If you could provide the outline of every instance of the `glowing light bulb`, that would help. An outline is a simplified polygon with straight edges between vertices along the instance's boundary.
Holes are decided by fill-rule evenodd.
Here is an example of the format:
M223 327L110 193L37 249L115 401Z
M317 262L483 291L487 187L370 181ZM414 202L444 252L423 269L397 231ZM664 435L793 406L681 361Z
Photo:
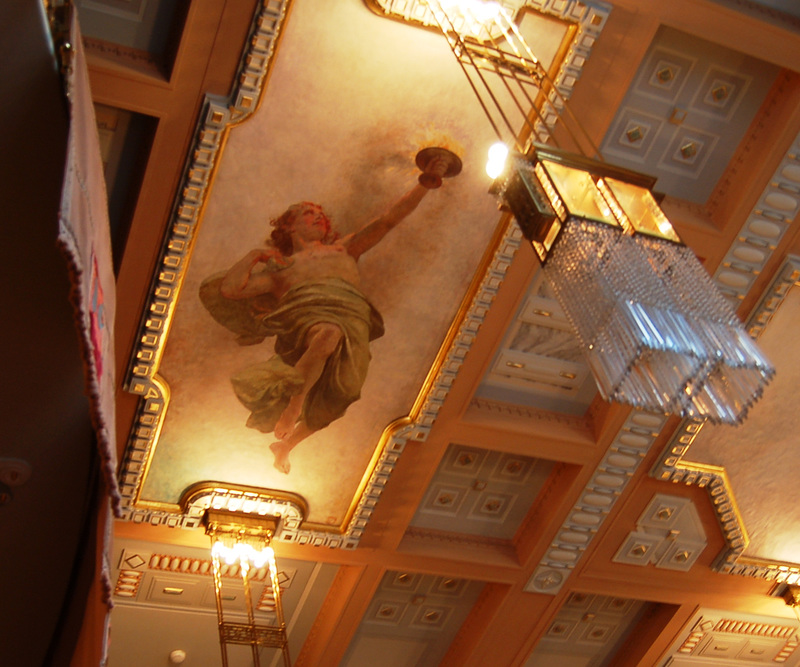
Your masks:
M488 160L486 166L486 172L490 177L494 179L500 176L504 172L508 153L508 147L503 143L499 142L494 144L489 148L488 155Z
M271 547L266 547L259 552L254 551L253 560L253 564L256 569L261 569L266 563L274 559L274 553Z

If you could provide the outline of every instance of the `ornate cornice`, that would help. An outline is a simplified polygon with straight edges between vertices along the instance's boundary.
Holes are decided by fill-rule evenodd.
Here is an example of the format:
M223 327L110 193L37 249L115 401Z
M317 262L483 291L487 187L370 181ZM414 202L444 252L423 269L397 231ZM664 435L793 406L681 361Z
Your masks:
M516 419L522 421L533 421L559 423L574 429L588 430L588 425L585 417L556 413L527 406L506 403L499 401L484 398L474 397L469 404L468 409L478 416L484 415L501 415L505 418Z
M717 558L713 566L717 571L754 577L772 579L782 582L793 576L796 581L800 576L800 566L742 557L749 541L745 527L737 506L733 489L724 468L693 462L688 457L691 445L706 422L699 420L684 420L675 431L651 472L652 476L662 480L698 486L707 489L724 537L726 546ZM768 324L790 289L800 281L800 258L789 256L749 319L747 325L748 333L756 339Z
M792 143L747 217L739 233L728 250L713 277L718 288L736 308L750 291L757 277L763 270L800 209L800 133Z
M145 508L138 505L138 498L146 469L155 447L169 400L169 388L157 373L172 318L215 171L219 163L229 128L251 115L255 110L274 55L276 43L291 0L276 0L260 5L252 23L247 45L238 70L236 88L228 98L209 96L205 99L180 183L144 311L125 383L125 389L141 397L133 427L128 442L120 476L120 486L123 499L122 518L131 521L178 527L196 527L198 518L176 513L176 508Z
M158 375L159 364L214 174L221 157L230 128L251 116L259 104L290 0L273 0L259 4L241 62L234 90L228 98L206 97L154 276L124 388L141 397L122 467L123 518L130 521L189 528L198 526L199 517L180 512L180 508L139 502L139 494L169 403L169 387ZM278 538L304 544L355 549L400 454L409 440L425 441L523 238L516 225L510 222L498 232L409 416L389 426L377 446L367 480L356 500L342 533L308 527L282 530ZM555 82L564 97L568 97L611 10L604 4L588 5L578 0L548 1L526 3L536 11L568 21L576 26L575 37ZM221 489L224 497L236 489Z
M607 518L615 504L626 488L667 421L667 416L636 411L632 411L612 441L604 456L556 535L549 548L540 561L525 587L527 591L554 595L558 593Z

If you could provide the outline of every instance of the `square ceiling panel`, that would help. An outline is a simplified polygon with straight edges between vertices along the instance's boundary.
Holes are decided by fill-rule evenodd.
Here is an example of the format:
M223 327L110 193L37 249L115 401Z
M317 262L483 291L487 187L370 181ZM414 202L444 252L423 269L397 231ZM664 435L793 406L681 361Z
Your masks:
M632 630L649 604L642 601L577 592L569 595L543 637L525 663L525 667L562 667L569 666L594 667L606 664L624 644L625 639Z
M609 162L657 177L656 190L697 203L704 203L713 190L763 101L778 72L777 67L679 31L661 26L601 145L601 151ZM713 31L708 35L713 41Z
M451 443L410 525L420 528L468 534L501 539L512 539L546 481L553 467L552 462L519 455L490 451Z
M438 665L477 599L483 587L481 582L438 576L389 571L384 576L354 636L347 654L341 665L348 667L361 667L365 665L378 665L396 667L417 667Z

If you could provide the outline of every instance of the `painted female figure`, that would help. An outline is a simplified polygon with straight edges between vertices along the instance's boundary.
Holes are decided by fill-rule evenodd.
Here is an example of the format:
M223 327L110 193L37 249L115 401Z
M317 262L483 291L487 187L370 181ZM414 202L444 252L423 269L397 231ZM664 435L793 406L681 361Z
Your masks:
M350 404L359 399L370 361L369 342L384 334L382 318L361 292L361 280L357 263L360 256L374 246L416 208L431 187L438 187L449 166L446 160L433 160L424 171L434 177L432 181L424 178L385 213L355 233L339 238L321 207L308 201L294 205L271 223L273 229L266 247L253 249L227 271L207 279L200 288L201 299L215 319L238 334L241 344L254 344L274 335L275 355L267 361L242 369L231 378L234 390L241 403L251 411L246 426L274 435L277 440L270 445L276 469L286 474L290 469L289 454L298 443L343 415Z

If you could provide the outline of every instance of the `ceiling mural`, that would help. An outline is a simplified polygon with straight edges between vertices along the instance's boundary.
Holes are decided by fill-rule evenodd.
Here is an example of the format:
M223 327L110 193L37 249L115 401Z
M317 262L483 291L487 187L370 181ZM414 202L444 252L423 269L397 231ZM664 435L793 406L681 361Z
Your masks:
M393 432L412 421L445 354L470 299L480 301L476 311L485 313L486 290L495 289L518 243L518 234L503 231L482 162L492 134L441 35L380 18L358 1L330 7L297 0L287 12L264 7L231 105L209 101L171 236L168 240L129 381L130 390L144 396L128 450L125 492L132 514L158 516L169 525L194 525L210 503L238 503L264 508L266 489L291 516L290 527L332 534L346 532L362 499L390 470L397 456L383 448ZM538 17L541 30L551 21L564 33L562 17ZM551 57L572 57L563 48ZM424 186L421 172L432 172ZM177 518L183 512L195 522Z

